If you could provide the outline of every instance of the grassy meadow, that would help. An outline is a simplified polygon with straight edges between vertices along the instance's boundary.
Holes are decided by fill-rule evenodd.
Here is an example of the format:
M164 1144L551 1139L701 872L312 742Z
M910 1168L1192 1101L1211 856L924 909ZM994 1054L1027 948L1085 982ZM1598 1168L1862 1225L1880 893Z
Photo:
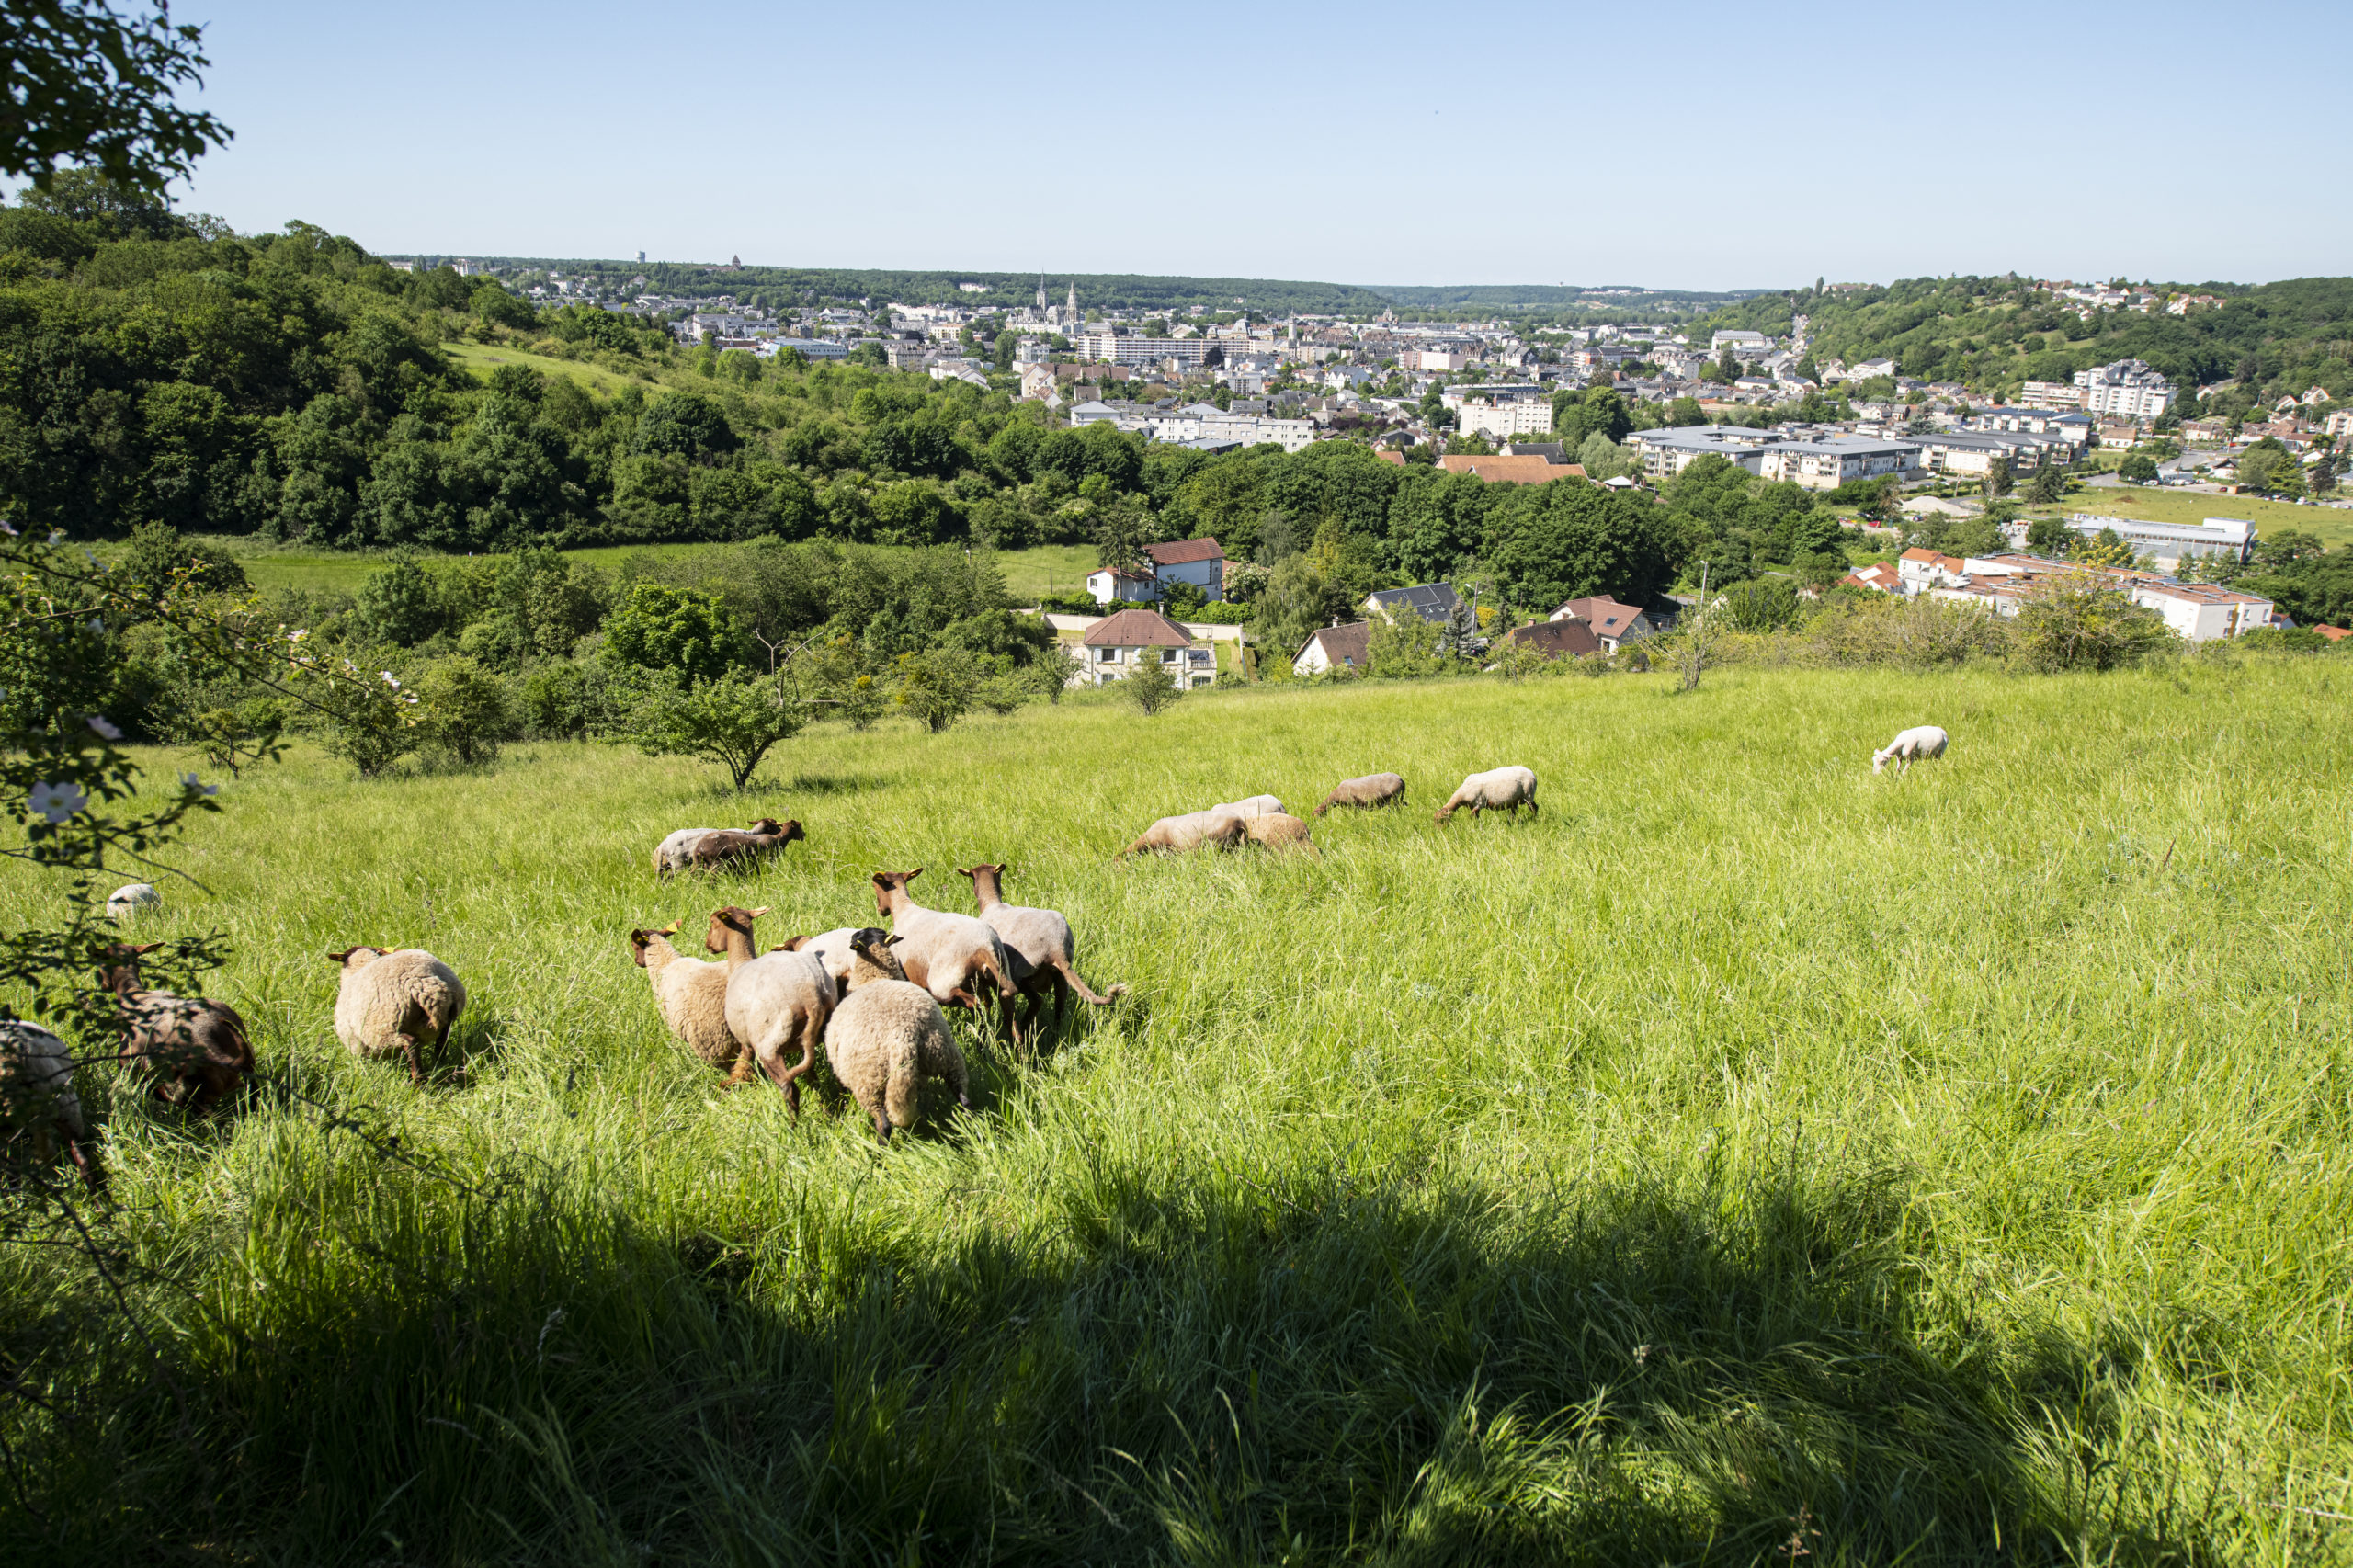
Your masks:
M1197 694L1156 719L1093 700L922 732L817 728L782 747L740 801L712 768L600 746L516 746L491 773L360 781L313 751L233 784L170 858L192 876L148 933L225 930L236 954L210 986L253 1025L267 1079L240 1119L187 1125L121 1095L106 1113L125 1282L153 1350L51 1252L0 1247L6 1369L48 1403L1 1402L0 1561L258 1562L2161 1563L2353 1562L2347 871L2353 864L2353 737L2329 663L2185 663L2112 677L1722 670L1683 697L1664 676ZM969 912L961 865L1008 861L1007 898L1066 912L1089 983L1133 988L1018 1061L961 1026L977 1105L881 1150L856 1113L722 1085L663 1031L627 931L765 903L761 940L873 919L869 873L922 866L921 902ZM425 945L464 976L463 1071L422 1089L335 1044L329 948ZM1320 820L1321 857L1110 858L1153 817L1267 790L1303 812L1338 778L1389 767L1409 779L1409 809ZM667 829L797 816L809 838L759 872L658 883L647 856ZM1516 761L1540 777L1539 817L1429 820L1464 772ZM1945 758L1874 778L1868 753L1912 722L1952 732ZM59 891L13 865L0 874L7 918L53 918ZM389 1156L344 1123L397 1133Z
M2049 510L2062 516L2075 513L2171 523L2196 523L2217 517L2254 521L2259 536L2275 536L2285 531L2300 531L2314 535L2334 550L2353 542L2353 512L2330 506L2301 506L2255 496L2102 486L2079 488L2063 506L2034 509L2037 514Z

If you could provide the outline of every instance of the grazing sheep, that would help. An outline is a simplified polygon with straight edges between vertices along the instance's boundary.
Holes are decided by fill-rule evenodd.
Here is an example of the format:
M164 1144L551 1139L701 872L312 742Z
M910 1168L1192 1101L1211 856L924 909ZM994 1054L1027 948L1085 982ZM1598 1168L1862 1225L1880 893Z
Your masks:
M976 917L937 911L914 903L906 885L923 872L918 869L904 872L879 872L871 876L880 914L890 919L899 938L896 955L912 983L925 987L938 1002L983 1010L976 982L983 975L995 980L1003 1028L1009 1034L1013 1019L1011 1004L1017 994L1010 979L1011 967L1000 937L987 923Z
M28 1141L32 1159L45 1164L63 1151L94 1191L104 1187L104 1175L93 1155L82 1146L90 1134L73 1082L73 1058L65 1043L52 1032L26 1021L0 1021L0 1136L9 1142Z
M1097 994L1075 971L1075 941L1068 920L1055 910L1010 905L1002 900L1001 881L1007 865L983 863L959 871L972 881L981 918L997 933L1014 965L1016 989L1028 999L1023 1028L1034 1028L1051 996L1054 1021L1059 1028L1073 993L1093 1006L1104 1006L1128 990L1124 983L1116 983L1108 994Z
M679 929L676 923L658 930L632 929L629 939L633 961L645 971L665 1025L707 1065L730 1072L730 1086L746 1082L754 1061L742 1041L729 1031L726 1021L725 1000L729 970L724 962L705 962L682 956L667 939Z
M133 921L143 910L160 910L163 903L158 891L153 885L142 882L125 885L109 895L105 907L106 915L117 921Z
M1270 794L1261 794L1233 802L1221 803L1207 809L1211 812L1226 812L1247 818L1281 813L1285 811L1281 800Z
M867 927L856 938L850 987L827 1023L824 1039L829 1067L873 1122L879 1140L887 1145L893 1129L913 1126L918 1114L920 1084L926 1076L945 1079L964 1108L971 1109L967 1064L952 1039L938 1003L925 987L909 982L893 946L904 947L905 939Z
M860 930L873 927L844 927L815 935L798 937L770 950L793 950L810 954L821 961L838 987L846 987L855 959L851 943Z
M704 835L720 830L705 827L675 830L665 836L654 849L652 865L657 874L665 876L690 864L690 847Z
M1316 809L1313 814L1320 817L1335 806L1370 808L1404 803L1406 785L1402 777L1392 771L1343 780Z
M1939 727L1929 725L1908 728L1900 733L1886 748L1872 755L1872 771L1878 775L1891 759L1899 763L1899 772L1905 771L1915 758L1941 756L1949 744L1948 733Z
M1310 824L1304 820L1284 813L1277 812L1244 819L1245 835L1250 843L1272 849L1294 847L1303 849L1310 855L1320 858L1320 853L1312 841Z
M1176 853L1189 852L1205 846L1229 850L1237 846L1245 838L1244 818L1228 812L1210 811L1158 819L1117 857L1125 858L1147 852Z
M125 1041L119 1059L150 1082L151 1092L164 1102L203 1112L239 1091L256 1069L256 1055L241 1016L226 1004L203 998L188 998L141 986L140 960L161 943L134 946L117 943L107 949L108 968L101 971L101 984L116 994L124 1017Z
M1535 774L1525 767L1510 766L1468 776L1448 801L1436 812L1434 821L1444 824L1458 809L1470 809L1475 817L1485 810L1507 810L1515 812L1524 803L1533 815L1537 812Z
M726 953L725 1024L730 1032L745 1044L760 1067L786 1095L790 1114L798 1119L801 1077L814 1066L816 1047L840 994L834 981L815 956L783 947L760 955L754 945L754 921L767 911L728 907L713 912L705 942L709 950ZM790 1061L797 1046L799 1061Z
M350 1051L364 1058L404 1054L411 1068L413 1083L424 1083L423 1054L439 1050L466 1005L466 990L452 971L427 951L360 946L326 955L343 969L334 1021L337 1037Z
M713 830L704 833L685 848L685 864L699 869L751 863L767 855L779 852L790 843L806 838L798 820L780 823L764 817L754 824L748 831Z

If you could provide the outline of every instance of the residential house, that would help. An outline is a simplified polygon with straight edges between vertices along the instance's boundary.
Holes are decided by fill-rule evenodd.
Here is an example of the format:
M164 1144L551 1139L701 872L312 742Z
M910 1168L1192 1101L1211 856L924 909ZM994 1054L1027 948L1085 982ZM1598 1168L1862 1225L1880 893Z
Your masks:
M1153 568L1147 574L1102 567L1087 575L1086 588L1099 605L1122 601L1149 602L1162 598L1169 583L1185 582L1201 590L1206 599L1222 599L1224 559L1221 546L1212 537L1145 546Z
M2137 424L2103 421L2098 427L2097 442L2101 450L2119 451L2129 451L2140 443L2142 432Z
M1369 623L1359 622L1319 630L1309 638L1293 662L1293 674L1302 677L1339 671L1363 672L1367 664L1370 630Z
M1587 622L1576 619L1534 621L1506 633L1506 641L1531 649L1549 657L1578 657L1603 653L1603 647Z
M1393 624L1408 612L1433 625L1448 625L1461 601L1450 584L1438 583L1409 587L1374 592L1362 604L1369 622L1374 616Z
M2097 568L2012 553L1958 559L1917 548L1904 552L1898 564L1904 593L1915 597L1925 595L1954 602L1976 604L1995 614L2015 617L2037 586L2088 570L2113 582L2135 603L2156 611L2175 633L2194 643L2233 637L2274 624L2278 617L2273 601L2211 584L2179 582L2158 574L2128 568Z
M1211 686L1217 677L1214 649L1198 645L1183 628L1155 611L1131 608L1106 617L1086 632L1082 641L1080 684L1097 687L1128 677L1153 657L1164 658L1180 687L1189 689Z
M1614 653L1621 643L1654 634L1660 629L1650 615L1637 608L1621 604L1603 595L1567 601L1548 618L1554 622L1578 621L1587 625L1601 648Z
M1488 483L1543 483L1559 478L1586 478L1582 465L1572 463L1555 463L1541 456L1490 456L1449 455L1439 458L1438 466L1448 472L1472 474Z
M1840 585L1898 595L1904 590L1900 574L1893 565L1883 562L1873 562L1856 569L1841 579Z

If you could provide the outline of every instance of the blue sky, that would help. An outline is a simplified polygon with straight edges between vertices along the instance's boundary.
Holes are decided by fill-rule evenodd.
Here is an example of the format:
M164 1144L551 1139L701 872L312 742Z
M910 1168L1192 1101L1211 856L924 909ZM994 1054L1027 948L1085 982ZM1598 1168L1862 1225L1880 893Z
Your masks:
M238 133L199 165L184 202L251 232L302 218L382 251L723 259L779 265L1227 275L1381 283L1573 282L1713 289L2016 268L2046 276L2257 280L2346 270L2353 227L2325 154L2283 152L2302 126L2342 120L2344 13L2299 0L2245 15L2161 4L2114 14L2040 6L1896 6L1229 5L1169 7L733 5L293 5L272 0L179 0L173 19L204 23L212 66L200 99Z

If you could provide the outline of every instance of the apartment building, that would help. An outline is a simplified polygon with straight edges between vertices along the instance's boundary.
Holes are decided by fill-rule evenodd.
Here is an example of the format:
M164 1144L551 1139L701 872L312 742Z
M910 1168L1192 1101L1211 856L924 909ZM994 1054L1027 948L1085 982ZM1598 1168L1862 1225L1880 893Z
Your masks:
M2081 408L2089 415L2114 416L2135 421L2151 421L2165 414L2174 396L2174 388L2161 374L2139 359L2128 359L2075 373L2074 384L2081 392Z
M2232 637L2274 624L2277 608L2271 600L2214 585L2179 582L2154 574L2125 568L2096 568L2019 554L1956 558L1916 548L1905 551L1897 563L1900 590L1912 597L1924 595L1954 602L1976 604L1993 613L2014 618L2036 589L2071 575L2090 573L2113 582L2135 603L2156 611L2176 634L2195 643Z
M1533 383L1449 388L1441 392L1441 402L1458 411L1458 428L1464 434L1479 433L1501 439L1552 433L1552 415L1550 396Z
M1915 441L1861 436L1830 436L1809 440L1791 440L1764 449L1760 471L1768 479L1791 482L1807 488L1832 490L1846 483L1910 473L1919 467L1921 447Z

